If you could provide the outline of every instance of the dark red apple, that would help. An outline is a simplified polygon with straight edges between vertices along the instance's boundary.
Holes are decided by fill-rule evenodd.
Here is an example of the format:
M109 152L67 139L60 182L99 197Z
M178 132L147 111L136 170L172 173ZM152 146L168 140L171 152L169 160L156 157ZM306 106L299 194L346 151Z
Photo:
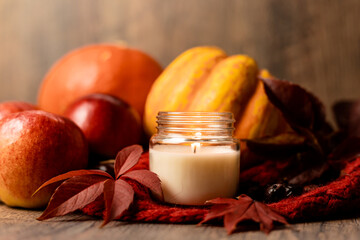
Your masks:
M36 106L26 102L18 101L8 101L0 103L0 119L12 113L25 111L30 110L34 110L38 109Z
M140 143L142 130L140 118L136 110L124 101L112 96L105 94L91 94L79 99L69 106L64 115L76 123L82 130L89 144L90 152L109 158L114 158L118 152L123 148L130 145Z
M38 187L51 178L71 170L86 168L88 161L88 148L85 137L79 128L70 120L57 115L38 110L26 111L11 114L0 120L0 199L6 204L10 206L29 208L37 208L46 205L49 200L53 189L49 188L41 191L32 198L32 195Z

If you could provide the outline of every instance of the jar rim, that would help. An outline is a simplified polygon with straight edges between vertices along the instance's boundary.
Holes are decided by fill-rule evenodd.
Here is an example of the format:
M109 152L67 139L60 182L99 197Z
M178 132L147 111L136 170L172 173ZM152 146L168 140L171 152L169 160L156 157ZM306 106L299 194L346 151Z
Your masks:
M158 132L163 130L180 133L181 132L194 133L199 132L216 133L220 133L222 132L227 135L234 130L234 124L235 120L232 112L170 112L160 111L157 116L157 125Z
M192 115L197 116L201 115L208 116L214 115L215 116L227 116L231 118L233 117L233 113L231 112L218 112L200 111L159 111L158 114L158 116L167 115L172 115L176 116L183 115Z
M234 123L235 121L233 113L229 112L176 112L172 112L160 111L157 116L157 123L163 123L164 121L168 122L169 121L173 123L183 122L183 123L196 121L196 122L200 121L205 123L212 122Z

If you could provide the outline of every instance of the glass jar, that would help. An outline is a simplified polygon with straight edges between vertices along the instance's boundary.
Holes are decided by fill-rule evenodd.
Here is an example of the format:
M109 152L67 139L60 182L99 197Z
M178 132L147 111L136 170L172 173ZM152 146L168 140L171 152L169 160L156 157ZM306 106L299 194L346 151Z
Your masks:
M150 149L149 166L150 170L158 175L160 179L165 201L170 203L186 205L200 205L205 203L205 201L219 197L233 197L236 195L238 186L240 169L240 146L239 141L233 138L234 126L235 121L232 113L226 112L159 112L157 118L157 134L153 135L150 141Z

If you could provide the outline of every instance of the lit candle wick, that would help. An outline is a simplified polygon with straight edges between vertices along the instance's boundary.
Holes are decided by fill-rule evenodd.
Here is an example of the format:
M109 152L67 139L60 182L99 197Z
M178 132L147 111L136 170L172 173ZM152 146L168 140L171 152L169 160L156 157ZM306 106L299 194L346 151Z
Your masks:
M197 148L200 149L200 143L192 143L191 146L192 152L195 154L197 150Z

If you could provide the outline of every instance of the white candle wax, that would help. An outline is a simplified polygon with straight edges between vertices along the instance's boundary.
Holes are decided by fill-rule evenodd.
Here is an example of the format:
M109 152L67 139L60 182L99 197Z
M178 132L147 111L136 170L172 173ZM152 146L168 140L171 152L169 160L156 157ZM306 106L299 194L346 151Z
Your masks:
M157 174L160 178L165 201L171 203L190 205L197 205L204 204L205 201L218 197L233 197L236 193L238 185L240 164L240 152L232 149L230 147L206 146L193 145L189 146L180 145L174 146L162 145L158 145L150 149L150 170Z

